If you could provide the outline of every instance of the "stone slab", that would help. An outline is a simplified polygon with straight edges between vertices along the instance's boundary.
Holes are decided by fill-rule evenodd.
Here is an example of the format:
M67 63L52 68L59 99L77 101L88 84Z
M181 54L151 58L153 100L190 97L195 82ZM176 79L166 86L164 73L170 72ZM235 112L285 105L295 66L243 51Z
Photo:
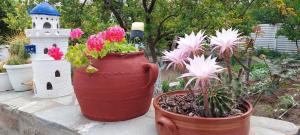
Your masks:
M155 128L154 111L152 106L145 115L134 119L118 122L99 122L90 120L86 118L81 114L79 105L74 94L60 98L50 99L41 99L33 97L32 92L30 91L17 93L12 91L0 92L0 135L158 135ZM295 135L298 131L298 127L292 123L263 117L252 116L251 121L252 135Z

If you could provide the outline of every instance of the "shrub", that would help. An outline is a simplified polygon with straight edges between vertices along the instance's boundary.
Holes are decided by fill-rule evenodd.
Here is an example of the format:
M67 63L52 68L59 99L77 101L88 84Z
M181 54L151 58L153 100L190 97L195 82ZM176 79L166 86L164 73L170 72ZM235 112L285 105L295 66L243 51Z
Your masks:
M10 56L7 61L7 64L10 65L16 65L25 64L29 63L28 60L30 56L26 51L25 52L24 46L29 43L29 41L25 36L23 33L21 33L11 38L8 43L9 43L10 47L9 50Z
M266 56L271 59L278 58L279 58L283 55L281 53L275 50L268 49L264 48L259 48L261 49L257 49L256 52L256 56L258 57L262 54L266 55Z

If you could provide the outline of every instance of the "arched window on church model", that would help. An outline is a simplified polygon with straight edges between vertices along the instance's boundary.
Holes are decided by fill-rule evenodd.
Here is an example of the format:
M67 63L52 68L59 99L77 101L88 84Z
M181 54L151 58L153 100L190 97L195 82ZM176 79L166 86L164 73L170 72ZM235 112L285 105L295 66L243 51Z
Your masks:
M48 90L53 90L53 87L51 83L49 82L47 82L47 87L46 85L47 89Z
M48 54L48 48L44 48L44 54Z
M57 69L55 72L55 77L60 77L60 73Z
M43 26L44 29L50 29L51 28L51 24L49 22L45 22Z
M33 22L32 27L35 28L36 26L35 22Z

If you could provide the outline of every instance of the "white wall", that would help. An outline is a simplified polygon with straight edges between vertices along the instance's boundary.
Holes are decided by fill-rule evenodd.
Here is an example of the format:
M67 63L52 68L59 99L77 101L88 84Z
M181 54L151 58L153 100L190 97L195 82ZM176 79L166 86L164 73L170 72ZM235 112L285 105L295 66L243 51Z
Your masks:
M258 25L261 27L263 33L262 36L260 36L256 38L255 47L258 48L267 48L279 51L279 52L292 53L297 53L296 43L289 40L284 36L276 36L277 31L280 29L280 24L273 25L271 24L262 24ZM251 37L255 37L255 33L251 33ZM300 44L300 41L299 42Z

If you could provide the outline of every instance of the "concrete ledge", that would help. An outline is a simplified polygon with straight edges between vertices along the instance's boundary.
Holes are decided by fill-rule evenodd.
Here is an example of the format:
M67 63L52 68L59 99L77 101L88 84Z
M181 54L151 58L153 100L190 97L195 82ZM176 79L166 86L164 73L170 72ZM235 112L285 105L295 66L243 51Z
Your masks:
M17 92L10 91L6 92L0 92L0 135L157 135L155 127L154 115L154 111L152 107L150 108L149 112L142 116L131 120L118 122L98 122L87 119L82 115L77 101L74 95L53 99L42 99L34 98L32 91L22 92ZM253 116L251 120L252 132L253 135L295 135L298 131L298 127L291 123L262 117L255 117Z

